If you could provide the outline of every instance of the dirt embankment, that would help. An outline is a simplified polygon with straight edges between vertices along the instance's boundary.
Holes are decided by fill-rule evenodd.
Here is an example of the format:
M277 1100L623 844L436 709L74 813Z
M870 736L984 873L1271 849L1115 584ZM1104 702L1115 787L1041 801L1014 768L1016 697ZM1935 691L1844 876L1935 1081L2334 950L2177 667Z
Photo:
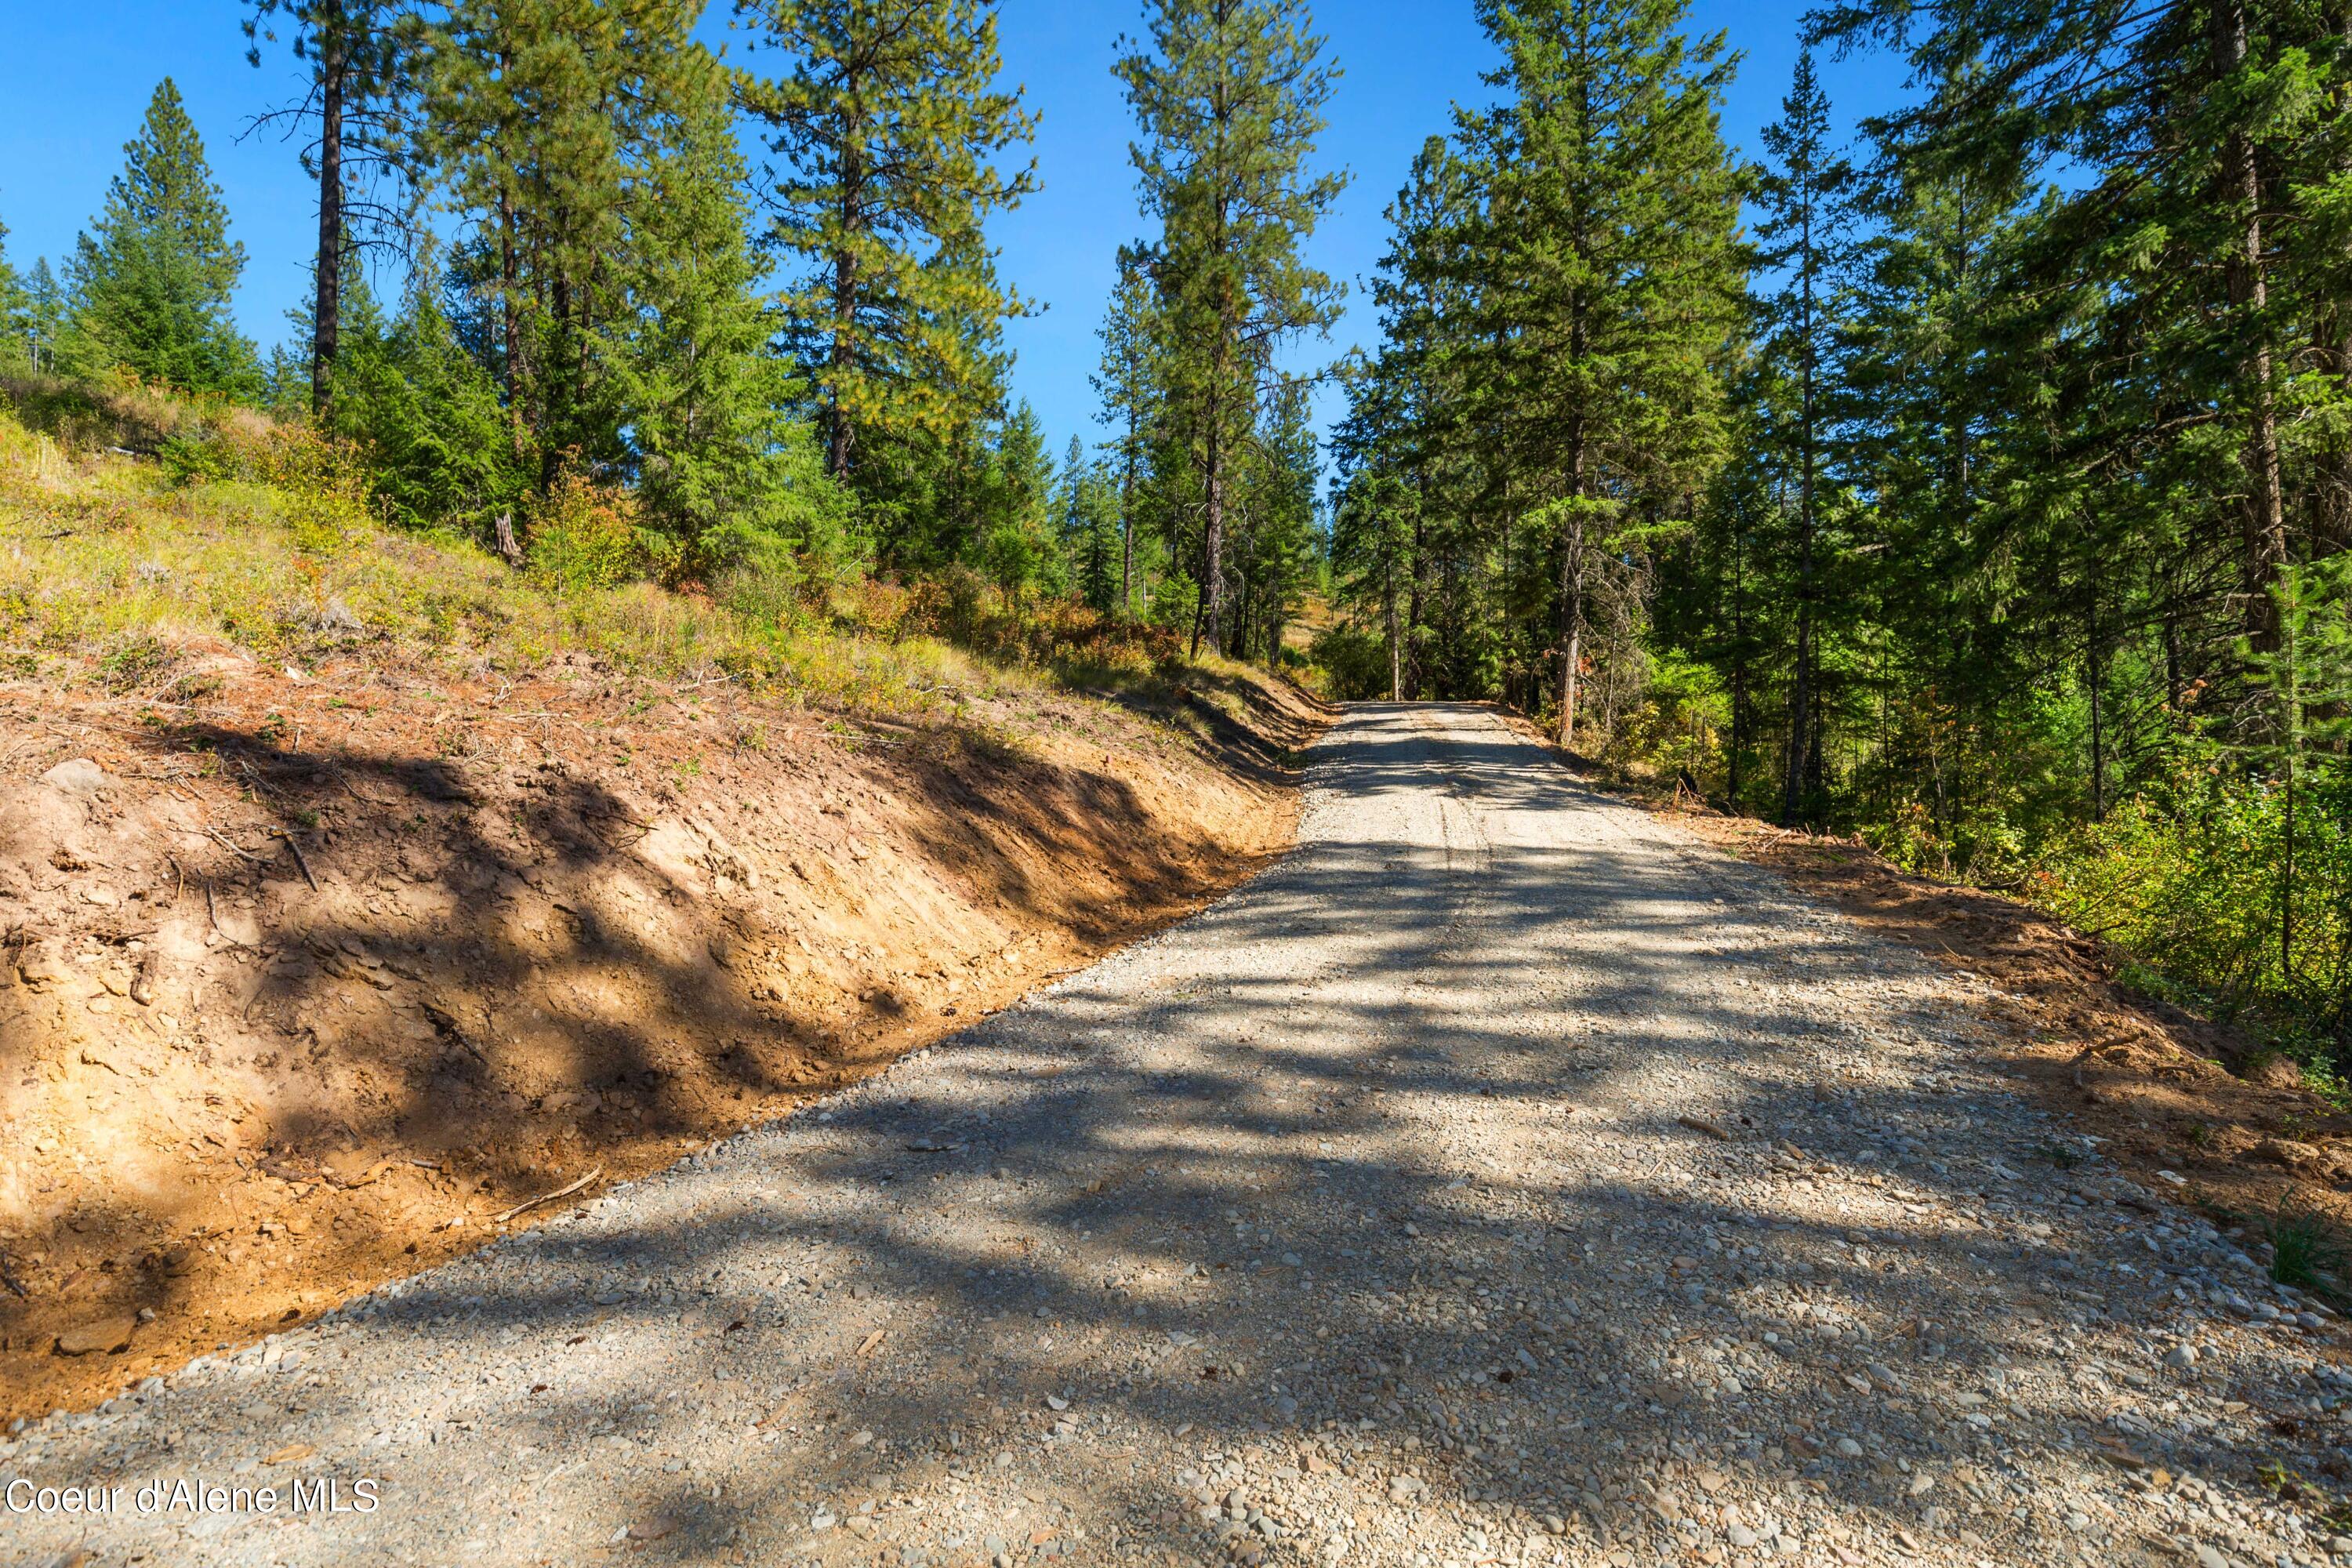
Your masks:
M1112 703L1042 692L971 700L950 724L850 723L733 694L609 680L584 668L537 680L460 684L362 664L298 673L218 658L191 704L138 703L0 687L0 1415L79 1405L216 1345L246 1340L562 1206L503 1214L583 1179L583 1194L878 1067L1208 900L1286 846L1294 819L1291 758L1324 721L1308 699L1251 677L1216 677Z
M2352 1120L2305 1088L2293 1062L2263 1055L2232 1029L2140 995L2117 982L2123 956L2011 898L1906 873L1855 841L1816 837L1708 811L1671 810L1672 818L1740 858L1772 868L1867 928L1976 975L1997 988L1987 1009L2015 1026L2021 1071L2052 1106L2158 1189L2169 1189L2228 1223L2256 1221L2284 1210L2324 1213L2352 1231Z

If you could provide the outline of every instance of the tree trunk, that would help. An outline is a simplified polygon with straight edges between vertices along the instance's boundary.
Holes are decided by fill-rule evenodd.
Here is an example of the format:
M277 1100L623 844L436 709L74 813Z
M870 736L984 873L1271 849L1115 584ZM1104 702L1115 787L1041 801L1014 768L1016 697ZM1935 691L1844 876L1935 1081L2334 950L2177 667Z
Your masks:
M1562 535L1560 595L1563 656L1559 742L1563 751L1572 750L1580 668L1580 647L1584 621L1582 591L1585 515L1581 505L1571 504ZM1574 441L1570 469L1580 490L1581 439Z
M339 347L341 263L344 247L343 130L345 78L348 58L341 0L322 0L317 25L320 43L320 131L319 170L319 195L312 353L312 407L315 419L323 426L331 410L331 382Z
M1815 430L1815 355L1812 277L1815 257L1811 248L1810 205L1801 226L1798 265L1800 269L1801 391L1799 437L1801 446L1799 586L1797 612L1798 646L1781 817L1784 826L1795 823L1802 807L1805 784L1809 777L1817 784L1821 775L1819 734L1812 733L1814 637Z
M1391 659L1391 701L1402 700L1402 678L1395 563L1391 554L1385 572L1385 619Z
M846 238L862 228L862 161L856 139L863 128L854 121L844 129L839 216L845 242L835 255L829 367L833 379L827 413L827 473L836 481L846 482L850 473L854 433L844 402L844 387L855 363L855 331L858 294L856 262ZM855 76L849 84L855 91Z
M1137 436L1132 407L1130 403L1128 435L1123 458L1121 521L1122 552L1120 590L1122 622L1132 621L1134 614L1132 582L1134 557L1135 449Z
M2263 262L2262 183L2252 141L2240 129L2228 134L2226 153L2231 197L2245 204L2244 229L2229 268L2231 298L2252 315L2255 343L2247 370L2253 395L2244 459L2251 490L2244 516L2247 621L2250 639L2258 652L2276 651L2280 628L2270 592L2287 559L2283 485L2277 432L2273 357L2266 321L2267 291ZM2230 4L2216 10L2222 62L2232 70L2243 62L2247 49L2247 26L2242 5Z
M1222 652L1223 507L1223 451L1216 422L1221 412L1213 397L1207 436L1204 531L1202 596L1205 640L1212 653Z

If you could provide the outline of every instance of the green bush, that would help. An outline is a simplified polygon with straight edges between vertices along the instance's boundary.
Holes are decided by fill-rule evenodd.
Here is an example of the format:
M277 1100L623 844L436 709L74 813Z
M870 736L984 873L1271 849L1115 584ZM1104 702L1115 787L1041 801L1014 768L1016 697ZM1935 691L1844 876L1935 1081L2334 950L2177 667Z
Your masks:
M1359 627L1342 625L1328 628L1313 638L1308 657L1328 674L1328 696L1336 700L1385 700L1391 692L1391 668L1386 640Z

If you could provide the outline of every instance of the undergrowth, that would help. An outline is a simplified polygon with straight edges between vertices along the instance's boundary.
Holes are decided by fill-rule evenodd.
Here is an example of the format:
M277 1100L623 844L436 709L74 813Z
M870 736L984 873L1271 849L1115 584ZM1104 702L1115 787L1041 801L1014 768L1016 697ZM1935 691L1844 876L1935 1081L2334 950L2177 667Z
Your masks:
M885 717L947 717L967 700L1059 684L1109 693L1170 690L1185 678L1181 643L1166 628L1123 626L1066 601L1010 605L971 574L908 584L796 572L789 562L669 586L638 574L625 494L566 479L520 526L520 570L459 532L391 527L351 448L239 410L202 408L128 387L109 393L58 383L14 381L0 397L0 679L40 677L169 701L202 695L207 658L227 654L292 665L362 649L441 665L457 675L517 674L575 655L653 679L724 678L824 710Z

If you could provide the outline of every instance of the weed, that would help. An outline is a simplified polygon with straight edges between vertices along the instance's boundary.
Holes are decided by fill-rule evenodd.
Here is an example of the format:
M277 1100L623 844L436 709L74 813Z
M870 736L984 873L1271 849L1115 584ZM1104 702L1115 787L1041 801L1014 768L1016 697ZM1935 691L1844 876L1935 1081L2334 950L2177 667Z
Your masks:
M111 692L123 693L143 687L157 679L173 660L171 651L154 636L136 636L114 648L100 659L100 683Z
M2334 1295L2333 1276L2346 1259L2342 1236L2332 1218L2290 1202L2284 1204L2263 1222L2263 1232L2273 1249L2268 1271L2276 1282L2324 1294Z

